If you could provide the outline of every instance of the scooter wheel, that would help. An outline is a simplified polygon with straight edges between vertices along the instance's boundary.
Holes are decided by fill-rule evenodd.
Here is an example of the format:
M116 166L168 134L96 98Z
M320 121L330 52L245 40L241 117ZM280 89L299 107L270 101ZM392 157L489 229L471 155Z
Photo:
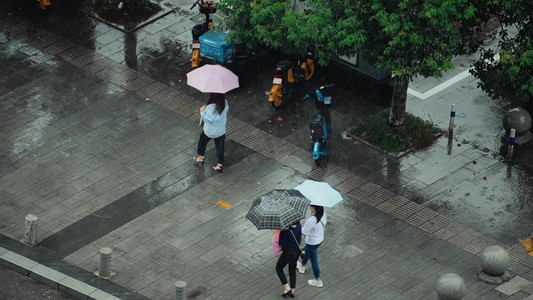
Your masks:
M315 160L316 165L319 167L323 165L323 158L321 155L319 158Z
M279 102L280 103L276 103L276 101L272 101L271 103L273 108L277 110L280 109L280 108L282 104L281 98Z

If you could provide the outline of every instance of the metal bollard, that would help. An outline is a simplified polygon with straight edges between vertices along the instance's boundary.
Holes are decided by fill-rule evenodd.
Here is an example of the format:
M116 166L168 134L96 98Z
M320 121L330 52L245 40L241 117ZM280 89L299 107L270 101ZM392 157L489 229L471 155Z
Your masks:
M186 300L186 282L182 281L177 281L175 284L175 291L174 300Z
M450 136L453 136L454 124L455 117L456 113L456 105L454 104L452 104L451 108L450 119L449 126L449 130Z
M37 227L38 217L34 215L30 214L25 217L25 224L24 243L25 243L29 245L33 245L36 243L37 239Z
M450 155L452 152L453 139L451 135L448 136L447 150L447 154ZM452 132L451 134L453 134Z
M453 135L454 126L455 114L456 107L455 104L452 104L451 109L449 127L448 141L447 148L447 154L450 155L452 151Z
M509 160L512 159L513 154L514 150L515 138L516 131L513 127L513 129L510 129L510 132L508 146L508 150L507 157Z
M111 274L111 265L112 249L107 247L105 247L100 249L100 261L98 275L102 277L109 277Z

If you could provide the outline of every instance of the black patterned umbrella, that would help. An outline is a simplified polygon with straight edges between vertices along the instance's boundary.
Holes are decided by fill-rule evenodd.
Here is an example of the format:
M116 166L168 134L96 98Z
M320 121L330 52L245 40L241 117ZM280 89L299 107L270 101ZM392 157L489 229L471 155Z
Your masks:
M274 190L266 194L255 200L246 216L258 229L284 229L289 227L294 222L303 219L310 203L311 202L298 191L294 190Z

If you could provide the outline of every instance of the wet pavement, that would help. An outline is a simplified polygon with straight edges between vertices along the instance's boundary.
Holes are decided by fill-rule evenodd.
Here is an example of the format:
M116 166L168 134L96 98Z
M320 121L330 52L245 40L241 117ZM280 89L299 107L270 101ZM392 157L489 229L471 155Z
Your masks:
M21 300L26 299L39 299L60 300L77 299L59 291L57 289L29 278L3 266L0 266L0 279L1 285L0 298L5 299Z
M500 156L502 120L508 104L492 101L477 88L473 77L464 75L472 58L458 58L458 67L440 79L418 79L411 83L407 106L408 111L447 130L451 103L458 106L452 145L444 135L430 148L395 158L356 140L344 140L339 133L380 109L391 87L377 85L337 67L319 68L311 81L303 83L296 92L303 95L322 83L333 83L333 132L326 166L317 169L309 154L308 121L316 111L313 103L296 97L283 108L275 111L267 100L276 59L271 55L248 58L230 67L239 75L241 88L227 94L230 110L225 173L216 175L210 167L215 155L210 147L204 169L191 165L198 135L197 108L207 100L206 96L187 86L185 74L190 70L190 28L202 18L184 1L162 2L175 11L128 33L90 17L87 5L60 0L44 12L32 4L6 0L0 4L0 59L3 67L0 71L0 190L1 200L0 229L4 237L0 247L26 255L45 266L62 265L66 274L124 299L134 298L171 299L173 282L184 279L188 284L189 298L244 298L265 299L278 298L278 281L273 276L274 258L269 253L269 232L256 230L244 217L252 199L273 188L292 188L307 178L327 181L342 192L346 201L329 211L328 240L320 249L326 288L318 290L304 286L306 281L299 277L298 292L301 297L381 299L435 299L433 288L437 276L450 271L460 274L468 285L467 299L523 299L532 293L530 288L508 295L476 279L479 266L476 256L487 246L498 243L510 250L513 274L533 281L530 271L531 259L517 240L531 236L531 143L518 146L511 163ZM105 283L90 276L98 266L98 249L112 246L115 276ZM23 238L24 217L29 213L39 216L39 244L29 249L15 243ZM214 204L221 199L231 205L229 210Z

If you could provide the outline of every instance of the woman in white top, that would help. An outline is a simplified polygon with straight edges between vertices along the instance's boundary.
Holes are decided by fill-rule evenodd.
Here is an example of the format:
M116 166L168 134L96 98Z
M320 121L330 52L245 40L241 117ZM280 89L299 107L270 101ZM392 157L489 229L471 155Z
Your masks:
M322 206L310 205L311 215L306 221L302 229L302 233L305 237L306 243L304 249L306 253L306 258L296 264L300 273L305 273L305 266L308 260L310 260L315 279L307 281L310 286L323 287L322 281L320 278L320 271L318 261L318 249L324 239L325 226L327 222L326 215Z

